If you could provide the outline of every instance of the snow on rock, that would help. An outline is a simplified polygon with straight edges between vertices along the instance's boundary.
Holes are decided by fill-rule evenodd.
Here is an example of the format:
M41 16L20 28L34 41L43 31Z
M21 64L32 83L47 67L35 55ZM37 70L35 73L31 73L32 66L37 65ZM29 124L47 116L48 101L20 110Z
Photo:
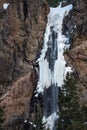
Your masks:
M68 66L68 67L65 68L65 80L66 78L66 74L69 73L69 74L73 72L73 69L72 68Z
M28 123L34 127L35 129L36 127L36 126L33 122L26 120L24 120L24 123Z
M24 120L24 123L27 123L27 120Z
M4 3L3 6L4 10L6 10L10 4L8 3Z

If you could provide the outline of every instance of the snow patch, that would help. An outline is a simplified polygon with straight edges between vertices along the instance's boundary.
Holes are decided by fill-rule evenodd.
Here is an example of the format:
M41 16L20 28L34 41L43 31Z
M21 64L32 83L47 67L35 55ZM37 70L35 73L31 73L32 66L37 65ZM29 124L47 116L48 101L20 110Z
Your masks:
M69 66L65 68L65 79L68 72L69 74L73 72L73 71L72 67L69 67Z
M3 6L4 10L6 10L10 4L8 3L4 3Z
M24 120L24 123L27 123L27 120Z
M37 127L35 126L37 125L33 124L33 122L26 120L24 120L24 123L28 123L34 127L35 128Z

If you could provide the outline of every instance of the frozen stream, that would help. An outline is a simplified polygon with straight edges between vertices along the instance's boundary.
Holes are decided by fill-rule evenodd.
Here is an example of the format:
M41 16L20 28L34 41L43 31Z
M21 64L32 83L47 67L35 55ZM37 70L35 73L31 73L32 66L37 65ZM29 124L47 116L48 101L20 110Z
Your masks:
M62 33L62 25L64 17L64 16L68 15L69 11L72 9L72 5L64 6L66 7L61 7L61 3L58 7L54 8L50 8L50 12L48 15L48 22L46 28L46 30L44 36L44 43L40 58L38 59L39 65L39 79L37 88L37 92L39 93L43 93L44 101L44 108L43 122L47 123L46 124L46 129L49 128L50 130L54 130L56 129L54 123L55 125L55 122L58 117L56 113L57 113L58 109L58 104L57 106L58 98L58 88L61 87L62 87L64 78L65 78L67 71L70 71L70 68L68 67L66 67L66 63L63 54L65 49L68 48L69 48L69 37L64 36Z

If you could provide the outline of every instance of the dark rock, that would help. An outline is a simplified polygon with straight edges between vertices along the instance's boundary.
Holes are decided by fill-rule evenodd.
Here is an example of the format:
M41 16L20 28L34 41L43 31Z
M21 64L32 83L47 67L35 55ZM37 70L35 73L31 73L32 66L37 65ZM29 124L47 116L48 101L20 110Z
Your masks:
M81 100L80 100L82 104L83 99L82 101L83 90L84 91L86 91L87 87L87 81L86 83L87 75L87 57L86 59L87 55L87 1L85 0L71 0L73 5L73 9L69 14L66 18L65 16L63 27L63 30L65 35L69 35L70 37L71 46L70 50L65 53L66 60L70 66L74 68L77 72L79 77L79 82L80 82L78 86L80 86L80 88L83 88L79 96ZM86 96L85 96L86 94L83 96L85 100L83 103L87 103ZM68 32L70 33L67 33Z
M13 64L10 60L8 61L9 60L5 57L0 57L0 76L1 74L0 83L3 84L7 85L4 83L8 82L8 83L12 80L12 76Z

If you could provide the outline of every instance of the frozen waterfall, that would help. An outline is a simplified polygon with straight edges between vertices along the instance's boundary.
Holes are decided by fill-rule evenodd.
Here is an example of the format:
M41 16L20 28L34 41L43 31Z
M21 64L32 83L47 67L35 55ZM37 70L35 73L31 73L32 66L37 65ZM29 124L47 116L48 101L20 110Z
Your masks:
M61 3L58 7L54 8L50 8L50 12L48 15L48 22L46 28L46 30L44 36L44 43L40 58L39 58L37 62L39 62L39 79L37 89L37 93L42 93L44 98L44 111L43 122L46 123L46 129L54 130L56 129L54 123L55 125L55 122L58 117L56 113L57 113L58 109L57 100L58 102L58 88L61 87L62 87L64 78L65 78L66 74L66 73L69 69L70 72L70 68L68 67L66 67L66 63L63 55L64 51L68 46L69 48L69 38L62 34L62 25L64 17L64 16L68 15L69 11L72 9L72 5L64 6L66 7L61 7Z

